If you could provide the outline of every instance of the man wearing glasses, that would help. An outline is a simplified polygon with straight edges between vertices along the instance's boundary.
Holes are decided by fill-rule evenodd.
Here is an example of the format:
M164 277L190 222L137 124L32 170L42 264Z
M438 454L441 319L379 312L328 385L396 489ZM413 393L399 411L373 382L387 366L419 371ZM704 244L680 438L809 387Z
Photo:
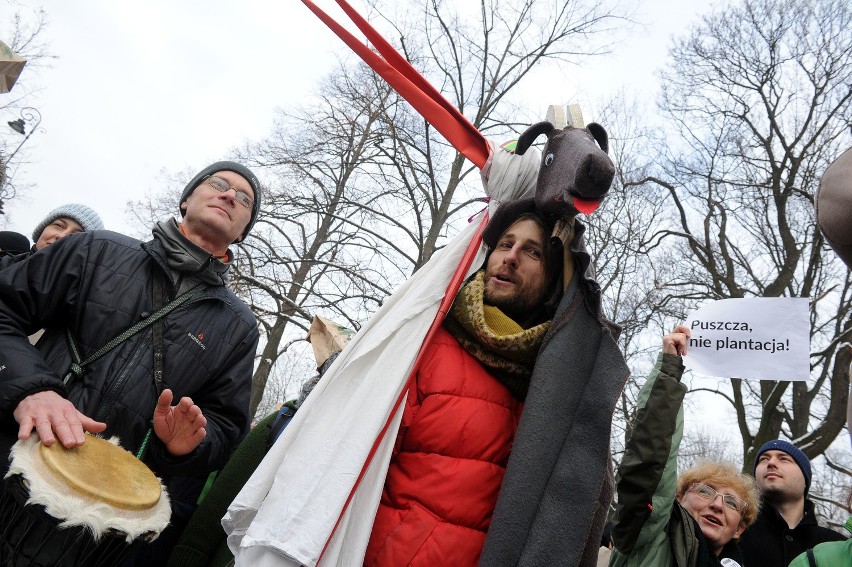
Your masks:
M85 432L102 433L105 437L118 436L123 447L137 455L166 483L172 498L173 525L189 515L207 474L221 467L249 429L248 409L254 357L259 334L253 313L225 284L233 253L229 246L244 239L257 219L262 188L253 173L238 163L223 161L204 168L187 185L180 198L181 224L174 219L158 222L152 230L154 238L145 243L110 231L93 231L69 236L1 273L0 289L0 416L0 478L8 468L7 455L16 439L28 439L35 431L44 445L82 446ZM71 367L162 308L170 309L165 316L128 338L83 368ZM35 349L28 344L27 335L42 327L48 330Z
M682 403L687 389L680 381L684 368L681 358L686 352L690 331L686 326L677 326L663 341L663 351L639 395L639 405L616 478L617 505L613 517L613 549L610 566L635 565L666 567L676 565L690 567L719 565L733 567L745 565L736 539L755 520L758 510L758 495L753 478L740 472L732 465L713 462L701 463L677 475L677 458L683 431Z

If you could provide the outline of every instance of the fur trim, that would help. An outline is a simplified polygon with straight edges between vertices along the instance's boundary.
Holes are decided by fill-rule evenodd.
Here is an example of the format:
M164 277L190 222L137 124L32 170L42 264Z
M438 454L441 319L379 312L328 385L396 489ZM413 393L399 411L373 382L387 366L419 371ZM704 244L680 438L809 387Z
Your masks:
M95 541L110 530L117 530L125 534L128 545L140 536L152 533L158 535L168 525L171 513L170 501L165 488L160 480L162 493L158 503L150 510L127 510L117 508L89 496L73 493L64 483L42 460L39 452L40 438L34 432L27 440L15 442L10 453L11 462L6 478L18 473L22 476L29 490L27 505L41 505L49 515L60 521L59 528L68 528L82 526L89 529ZM113 437L108 441L120 447L118 437Z

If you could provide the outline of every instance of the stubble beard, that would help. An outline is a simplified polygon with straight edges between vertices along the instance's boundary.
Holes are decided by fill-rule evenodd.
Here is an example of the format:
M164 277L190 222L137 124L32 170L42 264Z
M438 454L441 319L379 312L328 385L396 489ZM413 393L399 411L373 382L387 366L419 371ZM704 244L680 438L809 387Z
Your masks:
M485 286L483 298L484 304L498 308L506 315L516 322L522 325L539 308L543 302L542 295L530 286L526 285L521 286L511 293L495 293L490 288L490 277Z
M772 504L780 504L794 502L804 497L804 494L791 494L785 485L770 485L761 487L760 490L761 499Z

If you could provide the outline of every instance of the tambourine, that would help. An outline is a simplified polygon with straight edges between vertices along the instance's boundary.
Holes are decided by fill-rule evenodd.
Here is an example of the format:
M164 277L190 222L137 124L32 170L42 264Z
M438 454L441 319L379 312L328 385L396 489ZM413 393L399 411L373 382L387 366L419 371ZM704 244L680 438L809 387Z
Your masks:
M167 527L171 512L169 498L160 480L135 456L119 446L116 438L107 440L87 435L84 445L66 450L58 441L49 447L42 445L35 432L28 440L15 443L10 452L10 467L0 489L0 564L19 566L118 566L137 546L153 540Z

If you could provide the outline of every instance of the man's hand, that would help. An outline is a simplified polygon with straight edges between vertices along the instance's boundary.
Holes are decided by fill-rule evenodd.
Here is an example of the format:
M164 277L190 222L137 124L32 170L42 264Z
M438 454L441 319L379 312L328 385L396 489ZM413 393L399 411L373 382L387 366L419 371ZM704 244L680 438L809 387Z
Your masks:
M44 391L25 397L17 406L13 413L14 418L19 424L18 439L25 440L29 438L34 428L45 446L51 446L57 438L65 448L81 446L85 442L84 431L98 433L106 429L106 424L92 419L78 411L71 402L53 391Z
M164 443L169 453L175 456L182 456L190 453L199 445L206 435L205 428L207 421L203 415L200 407L194 404L190 397L182 397L176 406L171 406L173 395L170 389L165 389L160 396L154 414L154 431L159 439Z
M691 335L691 330L687 327L679 324L671 333L664 336L663 341L663 352L670 354L682 356L686 355L688 342Z

